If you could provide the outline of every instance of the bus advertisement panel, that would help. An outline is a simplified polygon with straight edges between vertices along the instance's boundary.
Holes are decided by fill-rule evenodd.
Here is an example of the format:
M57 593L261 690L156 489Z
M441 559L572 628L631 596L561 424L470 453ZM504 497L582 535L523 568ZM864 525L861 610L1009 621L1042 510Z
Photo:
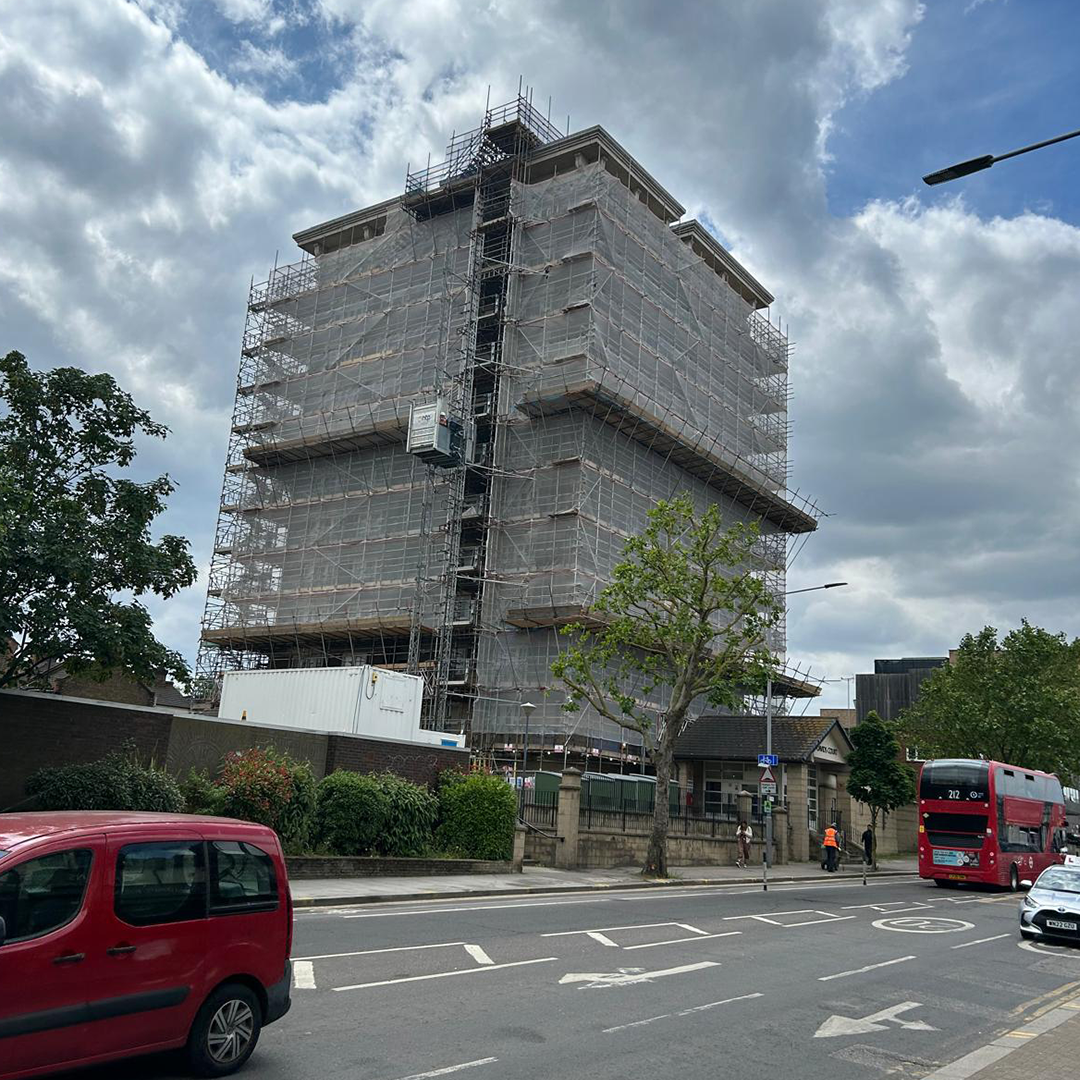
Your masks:
M1065 807L1062 786L1054 775L997 762L974 759L941 759L924 762L919 777L919 874L941 885L966 881L1018 888L1021 879L1033 879L1048 866L1062 861L1065 848Z

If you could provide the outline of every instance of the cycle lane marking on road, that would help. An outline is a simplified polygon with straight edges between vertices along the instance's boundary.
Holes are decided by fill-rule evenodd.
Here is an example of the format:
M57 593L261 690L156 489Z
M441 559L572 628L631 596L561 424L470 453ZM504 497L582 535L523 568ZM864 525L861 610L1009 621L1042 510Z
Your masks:
M645 971L641 969L624 969L608 973L568 973L559 980L560 985L578 984L580 989L592 989L616 987L648 982L655 979L699 971L720 966L719 962L706 961L698 963L651 971Z
M897 964L916 959L917 957L913 954L902 957L893 959L883 962L867 965L863 967L821 977L817 981L830 981L838 979L861 974L874 970L891 966Z
M751 993L687 1008L673 1013L660 1015L605 1029L602 1033L609 1034L647 1025L665 1019L679 1018L706 1011L710 1009L740 1001L757 999L763 997L763 993Z

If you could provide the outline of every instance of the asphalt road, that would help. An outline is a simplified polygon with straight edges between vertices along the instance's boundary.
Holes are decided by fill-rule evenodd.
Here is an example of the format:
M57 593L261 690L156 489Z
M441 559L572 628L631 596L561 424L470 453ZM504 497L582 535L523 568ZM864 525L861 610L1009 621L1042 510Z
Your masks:
M990 1041L1080 988L1080 949L1020 945L1016 915L1018 897L1000 893L942 890L914 879L890 879L868 884L824 882L755 889L737 886L368 906L299 912L295 937L296 983L291 1014L267 1030L243 1075L251 1080L409 1080L463 1073L472 1080L583 1076L596 1080L673 1077L695 1080L731 1073L747 1080L778 1076L848 1080L894 1074L917 1078ZM156 1058L76 1074L86 1080L162 1080L185 1075L171 1058Z

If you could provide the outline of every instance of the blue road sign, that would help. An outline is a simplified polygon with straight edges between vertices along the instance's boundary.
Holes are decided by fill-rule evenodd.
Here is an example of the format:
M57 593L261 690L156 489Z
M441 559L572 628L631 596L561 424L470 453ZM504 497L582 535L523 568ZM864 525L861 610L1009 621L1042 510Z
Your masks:
M774 754L759 754L757 757L757 765L764 767L768 767L777 766L779 763L778 755Z

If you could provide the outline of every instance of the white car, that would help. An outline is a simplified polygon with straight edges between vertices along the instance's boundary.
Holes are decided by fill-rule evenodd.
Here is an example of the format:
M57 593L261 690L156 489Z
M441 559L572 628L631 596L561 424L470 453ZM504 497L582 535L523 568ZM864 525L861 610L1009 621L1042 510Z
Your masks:
M1026 939L1042 939L1049 938L1080 941L1080 858L1067 855L1065 865L1052 866L1043 871L1033 884L1027 881L1021 884L1030 887L1020 907L1020 933Z

